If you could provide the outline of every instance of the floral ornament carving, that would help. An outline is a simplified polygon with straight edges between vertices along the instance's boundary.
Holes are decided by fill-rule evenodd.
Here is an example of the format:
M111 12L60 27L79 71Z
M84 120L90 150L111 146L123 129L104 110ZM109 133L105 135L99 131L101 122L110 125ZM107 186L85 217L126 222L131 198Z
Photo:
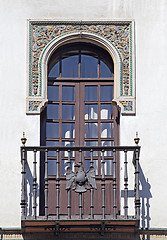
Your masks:
M63 34L76 31L80 32L85 31L101 35L103 37L112 43L116 48L122 62L122 66L120 75L121 81L120 79L121 84L120 89L121 93L119 94L122 96L131 96L132 92L131 87L131 72L130 74L131 68L130 64L131 62L131 23L124 23L102 24L86 24L82 23L78 24L76 23L70 24L66 24L46 23L34 22L30 24L30 52L31 50L30 59L30 85L29 96L41 96L41 84L39 64L39 60L42 52L46 45L55 38Z

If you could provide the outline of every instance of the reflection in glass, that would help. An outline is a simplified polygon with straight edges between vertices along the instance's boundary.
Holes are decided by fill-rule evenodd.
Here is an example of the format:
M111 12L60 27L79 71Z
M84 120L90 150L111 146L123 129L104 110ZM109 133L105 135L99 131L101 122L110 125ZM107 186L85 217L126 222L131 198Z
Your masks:
M59 77L59 73L60 65L59 64L61 63L57 62L52 68L49 73L48 76L49 77L55 77L53 78Z
M108 138L113 137L113 123L101 123L101 138Z
M86 55L83 55L82 53L81 58L81 78L97 78L97 73L98 59L94 57Z
M50 146L54 147L55 146L59 146L59 141L46 141L46 146ZM56 156L57 155L56 151L48 151L48 156Z
M97 101L97 86L85 86L85 101Z
M62 119L65 120L63 119L68 120L75 120L75 105L62 105Z
M98 160L93 160L93 166L95 170L97 176L98 174ZM90 158L88 161L86 158L85 163L85 171L88 171L90 166L90 160L91 162Z
M100 61L100 77L112 77L112 73L107 65L102 61Z
M62 100L65 101L74 101L75 96L74 91L74 86L63 86L62 89Z
M58 138L59 136L59 123L53 123L47 122L46 125L46 137L49 138Z
M90 120L97 119L98 118L97 109L97 104L95 105L85 105L85 120Z
M62 146L70 147L75 145L74 142L68 141L62 141ZM64 157L68 157L68 151L62 151L62 156ZM75 155L75 151L70 151L70 157L74 157Z
M113 99L113 86L101 86L101 101L112 101Z
M47 119L58 119L59 115L59 105L57 104L52 105L54 104L48 104L47 107Z
M104 146L113 146L113 141L102 141L101 145ZM113 156L113 152L111 151L105 151L104 154L104 156Z
M101 119L112 119L113 107L113 105L111 104L101 104Z
M56 160L48 160L48 175L56 175L56 168L57 170L56 165Z
M66 174L66 170L68 166L68 160L63 160L61 161L62 165L62 170L61 168L62 175L65 175ZM73 173L75 171L74 166L75 163L74 160L69 161L71 162L71 166Z
M62 59L62 77L69 77L67 78L74 77L78 77L78 61L79 57L76 55L74 56L72 56Z
M97 128L98 130L97 123L85 123L85 138L97 138L98 137L98 133Z
M98 142L96 141L85 141L85 146L93 146L91 147L95 146L98 146ZM89 157L88 156L90 157L91 156L91 152L89 151L85 151L85 156ZM98 152L97 151L93 151L93 156L97 156L98 154Z
M75 136L75 124L73 123L62 123L62 138L74 138Z
M105 175L112 175L113 169L113 161L108 159L105 159L104 162L105 162L104 165L104 169Z
M48 86L48 101L59 101L59 86Z

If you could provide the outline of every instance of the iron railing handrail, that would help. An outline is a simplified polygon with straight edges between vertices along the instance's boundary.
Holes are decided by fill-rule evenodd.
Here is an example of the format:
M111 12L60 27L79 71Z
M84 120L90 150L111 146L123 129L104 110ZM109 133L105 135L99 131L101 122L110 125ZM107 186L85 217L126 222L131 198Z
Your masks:
M139 162L140 146L81 146L27 146L23 145L21 148L22 175L22 196L21 200L22 212L22 216L26 218L26 204L27 206L26 197L26 178L25 180L26 174L26 164L28 164L27 154L26 153L30 151L34 152L33 171L33 201L34 199L33 206L33 215L35 219L37 215L36 210L37 179L36 168L37 161L36 158L36 152L45 152L45 175L44 179L45 183L45 216L47 220L48 196L48 174L47 170L48 162L47 158L48 151L57 151L55 152L68 151L68 152L75 151L81 152L90 151L91 153L94 151L99 151L102 153L102 157L101 164L104 164L104 151L112 151L113 153L113 210L114 208L113 218L115 219L117 218L116 209L117 208L116 203L117 182L116 177L116 152L124 152L125 156L124 165L125 166L124 173L124 186L125 200L124 207L125 211L124 216L126 220L128 217L128 201L127 203L128 197L128 183L127 152L133 152L132 162L134 166L135 182L134 186L135 186L134 190L135 196L134 194L135 204L135 219L139 221L140 215L140 207L139 184ZM103 199L105 195L105 177L103 176L101 180ZM58 196L60 191L59 184L59 174L57 173L56 181ZM57 217L59 220L59 199L57 199ZM56 163L59 166L59 158L58 153ZM68 163L70 166L70 155L68 154L69 161ZM103 220L105 216L104 209L103 210ZM93 212L92 210L91 216L93 216ZM69 219L71 215L69 211ZM102 204L104 206L104 200ZM91 159L94 156L92 155ZM69 210L72 207L70 206Z
M21 149L25 149L27 151L33 151L35 149L37 151L46 151L44 150L53 151L57 151L55 150L64 151L69 151L67 150L76 151L80 151L78 150L87 151L91 151L89 150L98 151L102 151L100 150L109 151L114 151L112 150L119 151L125 151L125 150L129 151L133 151L137 150L140 151L140 146L21 146Z

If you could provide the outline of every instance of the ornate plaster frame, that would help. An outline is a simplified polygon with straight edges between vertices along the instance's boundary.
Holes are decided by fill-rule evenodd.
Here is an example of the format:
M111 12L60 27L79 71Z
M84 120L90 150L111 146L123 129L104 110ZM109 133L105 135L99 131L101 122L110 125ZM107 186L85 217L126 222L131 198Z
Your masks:
M114 96L113 103L118 105L121 109L121 113L127 115L135 115L135 65L134 42L134 21L130 20L108 21L99 22L95 21L91 22L90 21L78 22L62 22L46 20L41 21L33 20L28 20L29 35L28 38L28 64L27 91L26 110L27 114L40 114L40 112L47 102L47 65L50 57L55 50L60 46L66 43L78 41L89 41L107 50L113 59L114 63Z

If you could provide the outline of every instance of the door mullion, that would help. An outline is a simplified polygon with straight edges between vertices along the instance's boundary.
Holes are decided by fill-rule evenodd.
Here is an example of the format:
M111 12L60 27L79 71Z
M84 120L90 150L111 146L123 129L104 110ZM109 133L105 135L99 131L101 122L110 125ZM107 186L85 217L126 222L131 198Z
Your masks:
M59 145L62 146L62 84L60 84L59 87Z
M98 104L97 102L98 106L98 146L101 146L101 116L100 112L101 114L100 107L101 107L100 100L100 95L101 97L100 92L100 83L98 83ZM101 154L102 153L98 152L98 175L102 174L101 173Z
M80 83L79 86L79 129L80 133L79 131L80 137L79 136L80 141L79 139L79 144L80 146L84 146L85 134L85 96L84 98L85 94L85 85L84 83Z

